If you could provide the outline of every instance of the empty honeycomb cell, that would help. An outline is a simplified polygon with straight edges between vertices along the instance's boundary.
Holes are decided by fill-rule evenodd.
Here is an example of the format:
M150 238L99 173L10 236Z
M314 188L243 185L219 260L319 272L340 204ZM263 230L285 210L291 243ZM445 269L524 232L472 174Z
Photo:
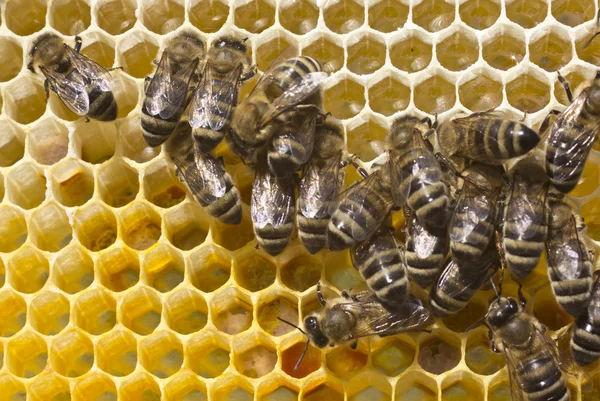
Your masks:
M15 378L8 373L4 372L0 374L0 388L2 388L3 396L7 398L4 398L9 401L22 401L26 400L27 395L25 385L20 381Z
M404 2L400 0L381 0L369 6L368 13L369 18L368 22L370 27L378 31L386 33L393 32L403 27L407 20L409 11L408 2Z
M440 374L450 370L457 366L461 358L460 339L445 331L440 330L429 336L423 336L419 345L418 364L426 371L435 374Z
M482 30L491 27L499 17L501 13L501 6L499 0L469 0L459 5L459 12L461 20L474 29Z
M352 45L348 44L348 53L347 66L350 71L360 75L373 73L381 68L385 64L386 54L386 46L384 40L377 35L369 34L358 36L350 40L354 42Z
M250 247L242 251L235 256L233 264L234 278L238 285L250 291L255 292L265 289L275 282L276 274L276 266L270 258L262 253L257 252L254 247Z
M119 396L119 399L131 401L157 401L161 400L161 396L162 394L158 383L148 373L139 372L139 373L130 377L125 379L121 384L118 392Z
M139 281L140 273L140 265L138 255L127 248L119 247L110 250L100 255L97 264L98 277L101 284L112 291L119 292L123 291L133 286Z
M99 372L93 372L77 380L73 386L72 401L117 401L117 389L113 380L108 376Z
M153 72L154 68L153 60L157 57L159 47L152 37L140 31L137 31L129 34L120 41L117 46L117 59L118 65L123 67L124 72L136 78L143 78L149 75Z
M458 91L460 102L471 111L476 112L488 110L498 107L502 103L503 97L503 85L500 79L494 73L483 70L471 79L464 79L464 81L459 83L459 87Z
M600 45L600 41L596 39L590 42L589 42L592 36L595 32L595 30L590 30L586 33L584 32L583 36L576 39L575 44L575 48L578 56L580 60L588 62L596 66L600 66L600 58L599 53Z
M186 191L181 183L175 176L170 164L165 159L151 164L145 169L143 176L143 192L144 198L157 206L164 208L169 208L182 202L186 196Z
M230 354L228 342L219 335L212 333L203 333L198 335L191 337L186 344L185 356L186 354L185 363L186 367L193 372L198 375L205 378L215 378L220 376L230 365Z
M111 210L98 203L94 203L79 209L74 216L74 227L77 238L81 244L91 251L96 252L108 247L115 242L117 235L117 223L116 218Z
M118 72L113 74L114 80L114 86L113 93L118 106L117 118L123 118L129 115L136 107L138 103L139 90L135 80L122 73Z
M166 299L165 306L166 313L165 318L168 326L173 330L181 334L190 334L198 331L206 326L208 319L208 307L205 300L199 292L191 289L181 289L173 293Z
M9 289L7 289L0 292L0 337L11 337L21 330L25 325L27 318L27 306L24 299L19 295Z
M541 35L531 35L529 46L530 60L545 70L550 72L558 70L565 66L572 59L572 46L568 34L561 29L553 28Z
M395 113L406 109L410 102L410 97L411 93L410 84L407 85L403 82L391 76L389 76L382 79L369 87L368 92L369 105L374 112L379 113L387 117Z
M156 332L141 340L140 351L140 361L143 367L150 373L159 378L164 378L169 377L176 373L180 370L183 363L183 346L177 337L170 332L166 331Z
M23 293L33 293L39 291L45 284L49 276L49 263L46 257L39 251L35 248L27 246L20 249L12 255L8 263L8 281L12 288Z
M341 385L335 385L335 383L322 383L307 391L303 394L302 401L318 401L322 400L335 401L344 401L343 389Z
M484 395L484 390L481 382L472 376L467 374L464 372L457 372L457 374L448 377L441 383L442 393L442 399L445 401L453 401L476 400L483 399Z
M29 387L29 399L32 401L45 401L49 400L56 401L66 401L71 399L69 382L65 379L54 373L48 371L34 380Z
M553 0L551 3L551 12L555 19L561 23L568 26L573 27L577 26L587 21L594 19L595 15L595 8L593 0Z
M252 300L246 295L233 286L222 291L212 299L210 304L211 316L214 324L219 331L229 334L238 334L249 329L252 324L253 317L252 308Z
M109 37L99 32L93 32L83 37L83 43L84 45L81 50L81 53L90 58L103 67L107 69L111 68L114 64L115 58L115 44L111 37Z
M252 186L254 178L254 172L251 168L247 166L240 162L238 166L234 166L235 170L233 171L232 178L237 189L240 194L240 197L243 203L249 206L251 197ZM244 212L243 218L246 217Z
M47 6L47 2L44 0L7 0L5 4L4 16L6 21L6 26L14 33L21 36L28 36L42 29L45 25Z
M276 387L275 380L272 381L272 382L262 386L258 391L258 401L297 401L299 398L297 389L286 383L282 383L282 384ZM277 381L278 385L281 382Z
M189 21L197 28L206 33L213 33L218 31L223 26L227 19L229 14L229 7L226 1L219 0L193 0L189 2L188 9L188 13Z
M64 332L54 338L51 343L50 348L50 361L55 372L67 377L78 377L88 372L94 363L94 350L92 342L88 336L81 332L73 329Z
M316 5L314 0L302 0L298 1L284 1L279 4L279 24L290 32L300 35L306 34L316 28L319 16L319 9Z
M390 47L390 61L398 69L411 73L423 70L431 63L432 57L432 46L430 40L424 35L417 31L409 31Z
M36 295L31 302L30 307L29 321L32 327L42 335L55 335L62 331L68 325L70 318L70 304L68 299L60 293L51 291L46 291Z
M260 301L257 311L257 321L261 328L269 334L277 337L286 334L295 330L295 328L279 320L279 318L283 319L295 325L298 325L298 318L297 299L290 295L286 294L279 296L271 295L267 298Z
M427 376L422 372L416 371L410 371L397 382L395 390L395 401L437 401L438 399L437 383L431 377Z
M4 110L11 119L21 124L28 124L38 119L44 114L46 107L44 89L41 81L33 78L30 74L26 75L11 81L4 89Z
M590 161L586 164L578 184L573 191L571 191L570 195L576 197L581 197L585 196L590 195L597 189L600 183L600 167L597 163Z
M162 304L159 296L155 291L147 287L142 286L128 292L123 299L120 305L119 312L119 321L126 327L140 335L148 335L152 333L161 322Z
M55 285L63 291L69 294L74 294L88 287L94 280L94 267L92 259L84 249L77 245L72 245L61 251L54 261L51 275Z
M173 31L183 24L185 16L183 1L173 0L152 0L141 3L140 12L141 21L147 29L155 33L162 35Z
M234 19L236 27L243 29L251 33L260 33L274 24L275 18L275 3L269 0L238 0L234 2Z
M324 20L327 27L332 31L339 34L344 34L355 30L364 24L364 15L365 17L364 4L361 2L357 2L353 0L338 0L326 2L323 12Z
M544 77L531 74L532 73L523 73L513 80L506 84L506 93L508 101L510 105L524 112L533 113L542 109L550 102L550 88Z
M26 331L11 338L6 345L5 358L6 366L10 372L19 377L26 378L31 378L36 376L43 371L46 366L48 358L48 351L46 342L38 335L30 331Z
M114 207L121 207L128 204L135 199L139 190L138 172L122 161L118 160L101 167L98 171L98 186L100 198L108 205Z
M140 116L130 116L121 123L119 128L120 140L119 139L120 154L124 157L138 163L143 163L155 158L160 152L160 147L150 147L143 137L140 120Z
M488 395L488 401L509 401L512 399L512 395L510 387L507 382L503 382L499 384L489 386Z
M74 324L89 333L95 335L99 335L109 331L116 325L116 301L110 293L100 288L96 288L82 293L76 300L73 306L73 320Z
M228 375L214 385L211 390L212 399L216 400L237 401L252 401L254 398L254 393L253 386L246 380L240 377Z
M99 164L111 158L115 153L117 138L117 130L113 124L108 124L94 120L87 122L80 120L76 125L73 134L73 147L76 153L81 160L94 164Z
M164 388L164 397L165 401L207 401L207 392L206 385L191 372L180 372L167 382Z
M358 155L362 161L371 161L380 155L370 146L371 141L376 141L380 142L384 141L388 131L387 124L382 120L373 117L368 119L367 121L361 121L358 119L349 124L347 128L347 149L349 153Z
M297 44L292 37L278 32L274 37L263 43L257 44L256 55L256 62L257 66L260 71L266 71L283 51L290 52L292 56L296 54L295 50L298 48Z
M366 365L368 360L368 348L362 343L354 350L348 346L339 346L329 350L328 351L325 357L326 368L337 377L344 378L349 378L360 372Z
M297 342L297 340L293 345L289 346L282 345L281 352L281 367L284 373L294 378L303 378L314 372L320 368L322 363L322 352L311 344L309 343L308 347L301 362L296 369L296 365L306 346L306 342L304 341Z
M65 157L68 151L68 128L54 118L47 118L35 124L30 130L28 134L28 152L38 163L46 165L51 165L56 163Z
M69 207L82 205L92 198L94 191L94 178L92 170L75 159L67 159L56 164L50 172L51 186L54 197L63 205Z
M545 286L538 291L537 291L533 299L533 313L541 323L551 330L557 330L573 322L573 318L558 305L550 286Z
M465 332L469 327L480 319L487 312L488 308L481 300L473 299L462 310L443 319L444 325L449 329L455 332Z
M0 226L0 252L11 252L17 249L26 241L28 234L26 222L23 213L18 209L8 205L2 205L0 208L0 219L2 223Z
M344 252L345 253L330 253L325 256L325 277L329 283L335 287L340 291L347 290L355 290L366 289L366 285L358 270L353 267L348 253Z
M321 273L323 269L323 264L321 259L306 253L301 253L301 254L288 261L284 262L280 269L280 279L283 284L292 290L302 292L317 284L321 277Z
M189 256L188 261L188 276L193 286L206 293L212 292L223 286L229 280L231 273L232 259L230 253L221 248L212 244L207 244Z
M0 167L6 167L15 163L23 157L25 149L24 142L25 144L25 132L9 120L5 119L0 119L0 129L3 134L0 138Z
M44 171L36 165L32 163L22 163L10 170L7 175L6 180L6 187L9 200L13 203L20 206L25 209L31 209L37 207L43 202L46 196L46 177Z
M465 361L468 367L475 373L481 375L490 375L495 373L505 366L506 362L505 356L502 354L493 352L490 347L490 342L487 334L484 330L480 330L470 335L467 341L465 355Z
M443 0L424 0L413 8L412 13L413 22L430 32L437 32L451 25L455 17L455 3Z
M431 114L441 113L448 110L454 106L456 102L456 93L454 83L450 82L441 75L434 75L431 77L426 79L414 87L414 101L417 108L426 113Z
M548 11L548 3L544 0L513 0L506 3L505 7L506 15L510 20L528 29L534 27L546 19Z
M144 250L149 248L155 244L159 239L161 235L161 224L160 215L151 207L144 203L135 202L120 212L119 218L120 222L122 236L125 243L132 248L136 250Z
M365 373L355 377L348 382L346 392L348 397L348 401L382 401L391 400L392 392L391 386L386 378L375 372L365 372Z
M416 345L412 339L407 337L401 338L381 341L372 349L371 364L378 370L387 376L394 377L400 375L414 362Z
M190 250L201 244L205 241L209 230L208 223L208 217L198 204L187 203L169 211L164 217L165 234L168 240L177 248L183 250Z
M30 218L29 224L32 242L41 250L52 252L56 252L68 245L72 239L72 229L69 223L68 217L63 208L54 202L50 202L39 208L34 211Z
M179 253L168 245L160 245L152 250L144 257L143 264L143 274L145 283L161 292L166 292L170 291L179 285L183 281L185 273L185 266L184 261Z
M442 66L452 71L460 71L467 68L476 62L479 56L479 44L476 36L472 32L459 27L457 31L442 39L440 39L436 47L436 54L438 59Z
M96 4L97 23L100 28L112 35L118 35L125 32L133 27L136 21L135 10L136 12L136 2L133 0L99 0Z
M363 85L348 77L347 76L334 85L329 87L324 90L324 108L330 112L333 117L340 119L346 119L356 115L365 107L365 97Z
M238 250L254 240L254 235L252 223L249 213L243 213L241 223L238 225L234 225L221 223L217 220L214 221L211 231L212 239L215 243L231 251Z
M242 338L238 338L234 343L233 348L234 354L233 359L236 370L243 375L250 378L260 378L272 372L276 366L278 358L275 346L266 336L258 336L253 334Z
M492 29L489 33L484 36L482 42L482 55L484 60L493 68L503 70L507 70L519 64L523 59L526 52L525 37L524 33L512 26L506 25L501 25Z
M126 330L114 330L100 337L95 347L95 358L97 366L106 373L112 376L122 377L130 374L135 370L137 363L137 343L135 337Z
M592 239L596 241L600 241L600 203L598 198L594 197L584 204L581 207L580 213L585 219L586 224L588 228L588 234Z
M51 26L63 34L68 36L77 35L89 27L91 20L91 14L88 2L81 0L61 0L52 2L49 14L49 21Z
M302 54L313 58L317 60L321 63L323 71L330 73L340 70L344 65L344 50L342 45L331 40L335 39L325 35L314 36L314 39L309 44L305 44L302 50Z
M0 82L6 82L16 77L22 69L23 63L23 50L19 43L7 37L0 37L0 52L4 58L3 68L0 72Z

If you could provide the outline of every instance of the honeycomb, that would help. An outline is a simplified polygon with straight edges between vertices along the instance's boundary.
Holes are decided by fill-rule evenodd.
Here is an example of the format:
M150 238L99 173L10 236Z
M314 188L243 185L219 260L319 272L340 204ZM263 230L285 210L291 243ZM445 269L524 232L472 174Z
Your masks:
M314 286L321 279L328 293L365 285L345 252L308 254L297 239L276 259L256 249L247 206L241 226L226 226L209 217L177 180L163 150L146 146L140 128L143 77L151 73L160 48L169 33L188 26L199 29L207 41L222 33L234 31L249 38L253 60L263 72L280 51L289 46L320 60L330 75L324 85L324 107L344 124L347 150L371 162L377 155L368 142L383 139L392 119L400 113L438 114L441 120L457 113L500 107L538 128L548 111L568 102L554 72L559 68L577 94L590 81L600 63L600 39L584 46L596 29L597 3L593 0L414 0L52 0L1 0L0 53L3 57L0 81L0 400L59 401L159 400L356 401L510 400L505 360L490 351L485 329L465 330L484 314L494 291L481 290L464 311L438 321L431 332L360 340L356 351L344 346L320 351L311 345L299 370L293 370L306 341L302 334L277 320L278 316L295 323L319 307ZM45 104L42 78L26 70L27 50L38 33L55 30L69 40L78 33L83 39L83 53L105 67L122 66L124 70L114 72L119 118L112 123L86 122L66 109L53 93ZM523 283L529 310L555 334L573 321L555 305L542 263ZM600 147L597 143L578 186L572 193L595 241L600 241ZM222 155L247 205L253 173L222 146L216 150ZM600 386L600 363L587 368L596 386ZM593 401L574 385L574 399ZM243 84L242 97L248 93L257 78ZM504 292L514 296L518 287L508 283ZM399 236L403 217L394 215ZM358 176L349 170L349 181Z

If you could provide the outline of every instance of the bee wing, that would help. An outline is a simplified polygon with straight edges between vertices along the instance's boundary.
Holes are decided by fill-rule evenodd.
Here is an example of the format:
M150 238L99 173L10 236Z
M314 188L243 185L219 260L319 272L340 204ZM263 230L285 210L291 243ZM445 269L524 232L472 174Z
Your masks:
M95 89L105 92L111 91L113 89L114 85L113 79L109 72L94 61L86 57L69 46L65 45L65 48L70 61L74 69L76 69L86 82L85 83Z
M504 226L505 234L510 233L512 238L529 239L539 234L539 227L547 225L546 218L546 204L547 184L534 184L528 181L523 181L515 180L513 183L513 190L507 206L506 206L504 219L505 221Z
M430 233L425 228L418 220L415 214L410 220L408 227L408 235L411 236L414 244L414 251L420 259L425 259L432 255L441 241L447 241L447 237L445 235L441 237L436 236Z
M442 177L441 168L437 160L432 152L424 148L416 148L417 142L413 138L413 152L414 156L409 165L401 165L401 157L405 151L400 152L392 150L389 153L390 166L392 174L390 174L393 189L392 193L395 203L400 206L405 204L410 193L419 189L412 186L420 187L423 185L434 184L440 182Z
M453 299L459 299L465 295L464 298L470 299L474 290L479 289L487 280L493 276L499 267L497 258L493 257L489 254L484 255L482 261L474 261L470 268L463 268L453 261L446 265L439 278L436 286L432 288L432 292L436 287L449 297Z
M341 151L338 156L327 160L321 168L317 162L311 162L305 166L299 189L299 197L303 199L303 202L299 202L301 214L308 218L325 218L330 216L332 207L334 205L343 181L343 176L340 176L340 167Z
M293 179L288 177L279 179L267 169L264 168L257 170L253 184L251 199L251 217L254 225L263 229L268 223L275 227L278 227L286 223L294 207L294 187L289 181Z
M259 93L266 89L267 86L273 82L273 71L281 65L284 61L297 55L297 49L292 46L289 46L282 51L271 64L264 73L259 79L256 85L252 90L249 95L250 98L254 94Z
M524 387L517 372L517 368L519 365L519 359L514 356L512 351L508 345L505 345L504 351L506 360L509 377L510 387L512 397L512 401L527 401L528 399L523 387Z
M204 191L208 193L213 200L213 201L222 197L226 193L227 187L225 176L227 173L221 163L208 154L204 154L199 152L195 152L195 162L198 172L198 179Z
M40 69L48 81L50 86L56 93L68 109L78 115L86 115L89 110L89 97L84 84L78 74L71 73L69 77L49 69L44 68Z
M472 129L472 125L474 121L497 119L504 120L506 119L504 115L501 111L491 110L485 110L487 111L476 112L464 117L456 118L452 119L452 124L464 129Z
M450 240L457 242L464 242L471 234L482 235L488 235L493 226L486 223L482 230L482 223L486 221L490 216L494 205L490 204L488 197L487 197L469 184L464 190L456 204L455 210L450 223L450 227L457 227L460 229L450 229Z
M299 162L300 165L305 164L310 158L314 144L314 138L316 118L316 114L312 113L303 118L300 129L288 130L275 134L274 137L283 138L288 138L295 142L296 141L302 145L298 153L296 146L290 146L289 141L272 141L271 144L270 150L283 155L290 155Z
M558 285L563 281L567 281L581 278L582 274L587 274L583 266L588 259L589 255L578 235L576 218L572 216L564 232L556 233L550 233L548 240L546 242L546 249L549 269L550 267L559 279Z

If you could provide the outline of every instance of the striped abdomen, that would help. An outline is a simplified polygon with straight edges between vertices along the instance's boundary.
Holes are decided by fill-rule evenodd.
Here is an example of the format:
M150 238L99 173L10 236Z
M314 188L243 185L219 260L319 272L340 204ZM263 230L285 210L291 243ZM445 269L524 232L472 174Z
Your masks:
M98 89L88 90L89 104L89 110L87 114L88 117L94 119L101 121L114 121L117 117L118 107L112 91L102 91Z
M559 366L553 357L552 353L548 352L538 353L529 351L528 353L519 353L519 361L516 374L519 378L519 384L529 401L569 401L570 397L565 380ZM536 344L538 338L534 337L534 341L531 347L544 348L543 344ZM512 356L517 358L517 355Z
M329 222L329 218L308 218L299 213L297 217L298 235L304 246L312 255L316 253L326 246L327 242L327 229Z
M285 91L292 85L297 83L307 75L307 74L321 71L321 64L316 60L307 56L297 56L289 59L279 64L272 70L271 75L273 78L273 82L283 89Z
M473 195L475 196L462 197L458 200L449 229L450 245L451 252L454 259L471 263L479 258L490 242L494 234L494 225L495 207L490 198L483 195Z
M165 142L173 132L177 126L183 111L184 110L168 119L162 119L158 116L153 116L147 113L144 107L142 107L141 116L141 125L143 132L143 136L149 146L154 147L159 146Z
M440 272L443 267L448 248L448 239L447 235L436 236L428 232L414 215L407 223L405 258L409 275L420 287L425 288L431 285Z
M592 363L600 358L600 280L596 280L595 284L588 307L577 320L573 328L570 344L571 352L576 362L582 365L587 365Z
M254 231L258 244L268 253L274 257L283 251L289 242L294 228L294 220L295 208L292 206L285 222L279 225L268 224L263 227L254 226Z

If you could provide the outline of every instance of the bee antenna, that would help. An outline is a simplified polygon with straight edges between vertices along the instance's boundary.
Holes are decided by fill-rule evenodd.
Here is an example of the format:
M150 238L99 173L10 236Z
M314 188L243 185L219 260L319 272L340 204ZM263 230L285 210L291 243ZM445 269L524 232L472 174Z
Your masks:
M323 296L321 289L321 283L320 280L317 284L317 289L316 294L317 292L317 298L323 307L324 306L326 305L326 302Z
M295 365L293 370L295 373L298 369L308 349L309 345L309 341L307 340L303 351L299 359Z
M280 317L277 317L277 319L286 324L298 330L303 334L306 335L306 332L303 330L298 326Z
M497 288L495 283L494 282L492 278L490 278L490 282L492 287L493 288L497 298L499 298L502 296L500 295L502 290L501 286L500 284L500 289Z
M466 332L468 332L477 326L482 323L489 329L491 329L485 321L488 316L489 316L490 312L488 309L488 312L481 318L475 322L470 326L467 328Z
M245 42L250 38L246 37L240 40L243 42Z

